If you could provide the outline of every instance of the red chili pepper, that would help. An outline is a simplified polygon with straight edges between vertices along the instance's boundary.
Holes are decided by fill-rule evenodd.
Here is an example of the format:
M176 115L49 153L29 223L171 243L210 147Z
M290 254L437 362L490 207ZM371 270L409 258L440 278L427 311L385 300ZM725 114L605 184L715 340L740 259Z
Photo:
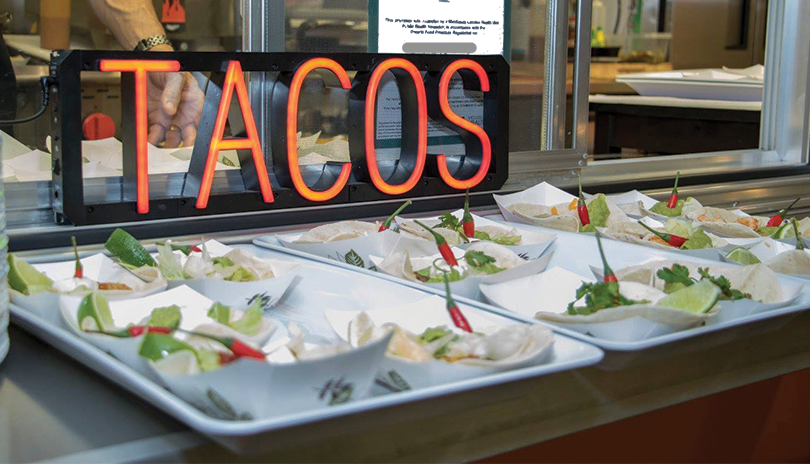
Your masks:
M265 354L261 351L254 348L234 337L222 337L190 331L180 330L188 334L198 336L216 341L228 348L236 357L244 357L265 360L266 358Z
M173 330L168 327L150 327L135 325L120 330L114 331L97 331L89 330L85 332L107 335L118 338L134 338L140 336L145 332L154 333L170 334Z
M610 267L607 262L602 246L601 241L600 235L597 231L596 235L598 248L602 262L603 266L603 282L618 282L618 280Z
M677 189L679 178L680 172L678 171L676 175L675 183L668 201L667 206L670 209L675 209L677 205L678 199L678 189Z
M683 237L671 234L659 232L640 221L638 223L646 229L663 240L668 244L674 247L679 248L689 239Z
M467 189L465 195L464 207L464 211L461 222L463 227L464 234L469 238L474 238L475 232L475 227L474 220L470 212L469 207L469 189Z
M407 207L411 205L412 201L409 200L405 202L390 215L381 225L378 232L382 232L389 229L393 220Z
M781 210L775 215L771 217L767 223L767 227L776 227L780 226L786 217L789 211L801 198L798 198L792 202L788 207Z
M443 259L451 266L457 266L458 262L453 253L445 238L441 235L430 228L424 224L417 220L415 222L422 227L432 234L436 243L438 249Z
M443 276L446 292L446 306L455 326L467 332L473 332L466 318L459 309L452 296L449 283L449 279L446 271Z
M139 336L145 332L151 333L155 333L170 334L172 329L168 327L155 327L135 326L131 326L125 329L133 338Z
M796 249L799 250L804 250L805 248L801 234L799 233L798 224L795 218L792 218L791 220L794 232L796 239Z
M229 346L226 339L225 344L237 357L246 357L258 359L265 360L266 357L264 353L258 350L257 350L235 338L230 339L231 344Z
M579 197L577 203L577 210L580 221L583 227L590 224L589 213L587 207L582 189L581 178L581 174L578 174Z
M193 245L181 245L171 244L171 249L176 251L180 251L188 257L192 252L197 252L201 254L202 250L199 246ZM164 246L166 242L155 242L159 246Z
M74 278L83 278L83 267L80 260L78 252L77 243L75 236L72 236L71 239L73 247L75 258L75 267Z

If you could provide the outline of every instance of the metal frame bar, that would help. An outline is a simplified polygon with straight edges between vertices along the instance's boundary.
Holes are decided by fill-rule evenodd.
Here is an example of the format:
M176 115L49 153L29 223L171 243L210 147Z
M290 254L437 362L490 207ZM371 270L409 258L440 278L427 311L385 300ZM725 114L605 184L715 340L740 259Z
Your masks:
M549 0L547 14L545 65L545 70L541 135L541 145L544 150L565 149L565 119L566 97L567 54L568 32L568 0Z
M248 0L242 0L242 15L243 21L242 50L250 52L281 52L285 51L286 18L284 1ZM255 72L248 75L248 90L261 141L263 147L269 147L269 134L270 120L268 100L272 90L272 83L265 72ZM266 150L266 159L271 154Z

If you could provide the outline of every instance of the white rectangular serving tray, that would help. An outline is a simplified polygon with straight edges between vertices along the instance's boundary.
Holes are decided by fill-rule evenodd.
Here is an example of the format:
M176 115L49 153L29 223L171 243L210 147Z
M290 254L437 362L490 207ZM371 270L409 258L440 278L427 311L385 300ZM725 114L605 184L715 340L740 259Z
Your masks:
M208 436L225 447L237 453L254 453L261 450L263 441L270 440L271 432L355 414L535 377L597 364L605 355L598 347L557 333L551 360L544 364L411 391L390 394L363 399L341 405L267 418L241 422L216 419L206 415L158 385L87 342L76 337L65 328L56 326L21 308L10 306L13 322L56 348L197 431ZM324 264L308 256L299 256L286 250L273 251L247 244L237 245L249 248L262 258L285 259L301 263L298 272L302 277L289 297L272 310L281 312L280 320L295 320L315 336L334 333L321 313L322 321L312 321L314 315L326 307L341 309L369 309L362 306L378 305L381 300L368 301L357 298L371 293L404 302L411 298L415 301L433 293L400 285L379 274L360 275L351 270ZM48 262L69 259L68 255L43 253L24 258L30 262ZM488 311L480 304L466 301L461 304L462 311ZM503 319L490 311L486 316ZM517 322L518 318L506 316ZM338 288L342 295L335 293Z
M806 285L795 304L781 308L721 323L710 322L706 325L640 341L628 342L612 341L581 334L565 328L548 324L555 331L595 345L609 352L636 352L729 329L789 315L794 315L810 308L810 290ZM601 266L594 235L555 231L558 235L556 240L546 252L554 251L549 268L558 266L583 276L593 276L590 266ZM716 263L717 261L694 258L681 254L607 239L604 243L608 262L614 270L640 263L651 258L669 259L702 263ZM530 323L546 323L490 304L477 302L458 296L457 301L475 305L495 313ZM256 245L304 257L309 255L283 248L272 236L264 236L253 240ZM318 261L369 275L380 275L374 271L359 268L332 260L314 257ZM443 292L429 288L417 282L411 282L382 274L382 278L434 293L443 294ZM780 275L781 280L793 283L806 284L806 280ZM501 222L513 226L517 225L501 218ZM497 216L487 218L497 220ZM521 225L521 227L537 227L531 226ZM549 229L537 228L544 231Z
M738 101L762 101L763 81L742 75L729 73L719 69L700 69L698 70L684 70L648 73L627 74L617 76L617 82L627 84L642 96L665 97L711 100Z

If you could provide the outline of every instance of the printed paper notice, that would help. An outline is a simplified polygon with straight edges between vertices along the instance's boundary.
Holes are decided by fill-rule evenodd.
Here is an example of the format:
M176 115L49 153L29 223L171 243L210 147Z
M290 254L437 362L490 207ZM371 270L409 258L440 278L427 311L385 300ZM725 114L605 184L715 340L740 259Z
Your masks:
M378 25L378 53L420 53L489 55L502 54L504 45L504 2L495 0L379 0Z

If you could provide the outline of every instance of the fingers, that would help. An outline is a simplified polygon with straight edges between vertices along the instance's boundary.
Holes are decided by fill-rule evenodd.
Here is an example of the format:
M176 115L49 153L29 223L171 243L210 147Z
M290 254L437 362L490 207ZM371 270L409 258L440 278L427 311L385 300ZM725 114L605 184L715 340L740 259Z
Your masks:
M191 123L181 127L182 141L183 139L184 146L189 147L193 146L196 140L197 128L196 124Z
M176 113L180 102L181 96L186 80L185 73L169 73L166 79L166 83L161 96L161 102L162 110L168 115L173 117Z
M154 106L150 104L149 114L150 126L148 139L154 146L165 140L164 147L178 147L182 139L184 146L193 146L196 139L197 130L204 102L204 94L190 73L161 73L163 78L162 83L162 89L158 90L159 94L159 101L156 97ZM180 129L170 130L174 126Z
M166 134L166 139L164 144L164 148L175 148L179 146L181 142L181 134L179 129L174 125Z
M167 127L160 124L152 124L149 129L148 136L148 142L156 146L163 140L165 136L167 131Z

